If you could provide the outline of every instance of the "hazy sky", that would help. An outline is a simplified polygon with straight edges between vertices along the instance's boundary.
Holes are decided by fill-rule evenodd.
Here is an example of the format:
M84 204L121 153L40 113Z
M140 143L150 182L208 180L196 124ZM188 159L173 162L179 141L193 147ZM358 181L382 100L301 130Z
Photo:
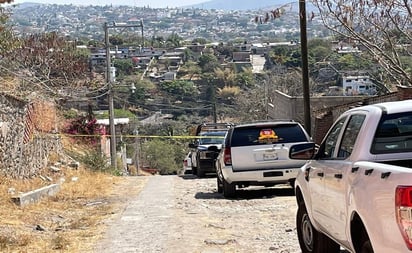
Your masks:
M149 6L155 8L178 7L195 4L208 1L209 0L110 0L52 0L14 0L13 3L17 4L25 2L43 3L54 4L64 4L87 5L128 5L140 7Z

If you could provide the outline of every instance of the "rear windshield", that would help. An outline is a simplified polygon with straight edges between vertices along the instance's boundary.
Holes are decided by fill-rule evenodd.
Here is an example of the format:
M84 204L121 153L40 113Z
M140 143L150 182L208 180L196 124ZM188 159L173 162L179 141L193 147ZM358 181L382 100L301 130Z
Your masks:
M239 128L235 128L232 135L231 144L232 147L240 146L261 145L270 144L285 143L300 142L304 142L308 141L308 140L303 130L299 125L295 124L281 124L283 125L265 126L260 126Z
M412 152L412 113L408 112L409 113L402 113L386 115L383 115L375 134L371 149L371 154L384 154L391 153L408 152Z
M221 131L223 132L208 132L202 133L199 135L203 137L201 138L199 138L199 144L222 144L224 141L224 137L226 133L227 132Z

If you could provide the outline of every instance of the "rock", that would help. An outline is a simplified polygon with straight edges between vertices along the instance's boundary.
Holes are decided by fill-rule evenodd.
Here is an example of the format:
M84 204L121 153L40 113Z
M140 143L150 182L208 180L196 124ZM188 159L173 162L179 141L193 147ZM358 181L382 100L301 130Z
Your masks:
M59 172L60 170L60 168L54 166L50 166L50 170L53 172Z
M46 228L41 225L36 225L35 230L40 231L46 231Z
M220 240L206 239L204 242L209 245L224 245L235 242L235 240L233 239L228 239L228 240L226 239Z
M15 188L9 188L8 190L8 194L12 195L16 194L16 192Z
M77 162L72 162L67 165L70 167L76 169L78 169L80 165L80 163L76 161Z

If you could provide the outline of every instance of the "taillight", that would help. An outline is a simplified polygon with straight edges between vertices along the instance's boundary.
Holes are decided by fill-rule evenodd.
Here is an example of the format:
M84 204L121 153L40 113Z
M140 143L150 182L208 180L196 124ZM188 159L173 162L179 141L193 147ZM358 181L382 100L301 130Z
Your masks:
M230 147L225 147L224 150L224 161L225 165L230 165L232 164L231 155L231 151Z
M395 203L396 205L396 214L397 222L404 240L409 250L412 250L412 186L398 186L396 189Z
M188 165L188 163L186 159L184 161L184 166L187 167Z

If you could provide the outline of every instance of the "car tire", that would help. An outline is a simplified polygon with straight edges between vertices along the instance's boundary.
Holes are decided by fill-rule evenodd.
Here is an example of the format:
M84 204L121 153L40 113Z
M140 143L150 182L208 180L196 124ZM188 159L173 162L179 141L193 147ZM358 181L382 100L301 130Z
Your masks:
M218 175L217 178L217 192L219 193L223 193L223 184Z
M340 247L338 244L328 237L314 228L311 222L305 206L304 204L299 204L298 208L296 220L297 230L299 243L302 253L340 253Z
M199 167L198 166L196 173L196 174L198 178L202 178L205 177L205 172Z
M233 183L229 183L224 179L222 180L223 188L223 194L225 198L234 198L236 195L236 185Z

